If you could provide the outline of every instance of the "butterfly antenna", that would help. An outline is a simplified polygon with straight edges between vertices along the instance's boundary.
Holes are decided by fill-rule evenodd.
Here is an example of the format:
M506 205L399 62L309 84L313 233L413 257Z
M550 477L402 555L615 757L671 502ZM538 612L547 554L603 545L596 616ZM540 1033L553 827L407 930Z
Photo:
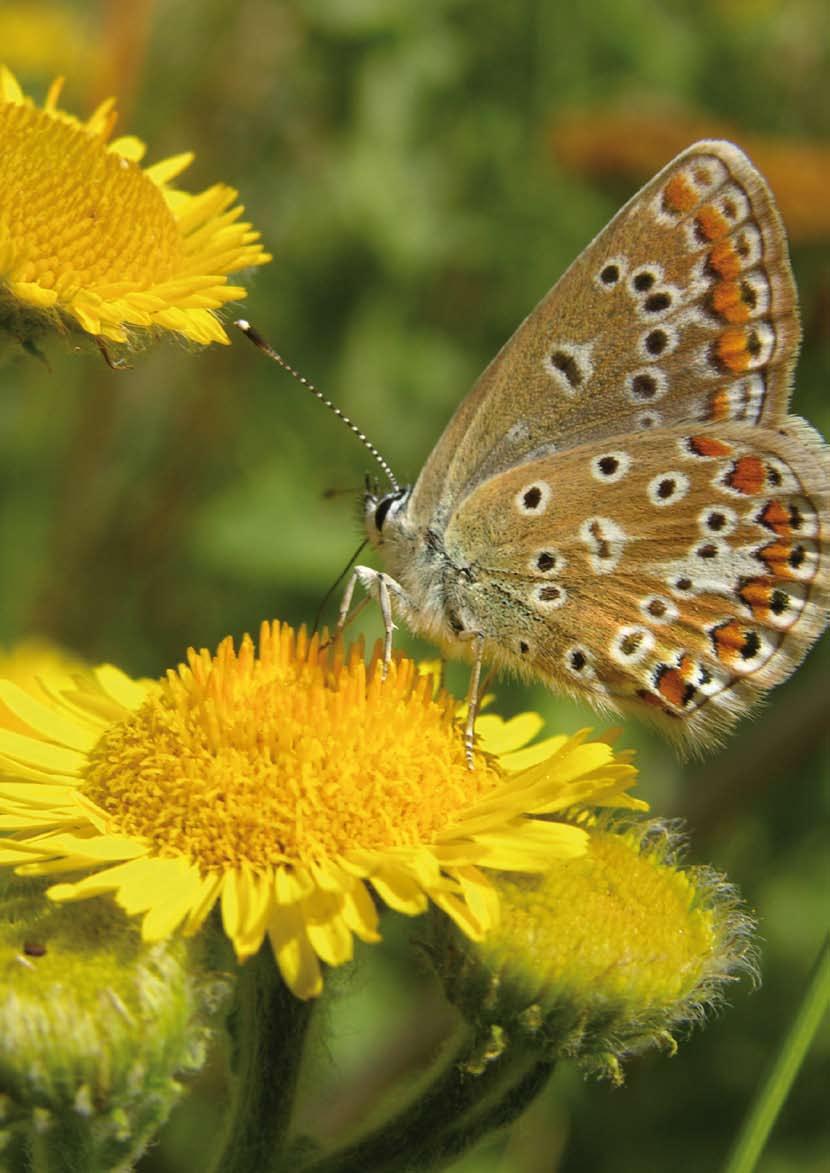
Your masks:
M392 490L397 492L400 486L390 467L378 450L354 422L339 408L332 402L312 383L291 366L282 356L269 345L258 331L252 327L247 320L241 319L234 323L250 340L256 347L286 370L291 375L305 388L337 416L357 437L378 463L391 484Z

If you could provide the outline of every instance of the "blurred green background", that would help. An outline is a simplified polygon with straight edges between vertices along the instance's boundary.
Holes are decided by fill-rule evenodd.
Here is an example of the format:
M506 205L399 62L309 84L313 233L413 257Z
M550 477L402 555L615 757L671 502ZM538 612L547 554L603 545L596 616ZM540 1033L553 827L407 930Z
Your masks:
M194 191L220 179L235 186L276 261L253 275L243 313L367 430L404 482L414 478L454 407L520 319L635 188L696 136L729 134L747 148L771 180L789 228L806 332L793 405L830 433L830 13L826 0L724 0L665 5L648 0L601 0L586 4L457 0L311 0L2 4L0 45L7 62L39 100L55 73L67 74L63 106L83 116L109 92L119 95L120 128L149 142L148 161L193 148L198 157L181 184ZM0 641L41 634L92 660L113 660L134 673L158 674L191 644L211 647L224 635L254 631L265 616L307 622L361 538L356 499L370 459L339 424L241 338L195 353L170 341L136 355L122 372L58 339L47 350L48 366L21 354L8 354L0 371ZM830 647L827 640L720 753L684 766L667 746L630 721L623 742L639 749L643 792L658 814L687 818L691 858L725 870L758 915L762 942L762 988L734 987L731 1008L684 1043L675 1059L654 1055L631 1063L623 1090L587 1083L564 1066L524 1120L453 1167L465 1173L695 1172L719 1167L763 1069L795 1009L828 923L830 796L827 684ZM427 976L410 962L408 925L388 917L385 942L331 982L305 1079L303 1125L322 1134L359 1118L361 1101L431 1059L450 1020ZM760 1166L764 1173L830 1172L830 1024L825 1023ZM179 1173L204 1167L227 1088L219 1055L139 1168L146 1173ZM557 730L597 722L587 710L505 680L497 690L502 713L536 706ZM371 613L363 628L374 639L381 627ZM430 654L401 632L402 647Z

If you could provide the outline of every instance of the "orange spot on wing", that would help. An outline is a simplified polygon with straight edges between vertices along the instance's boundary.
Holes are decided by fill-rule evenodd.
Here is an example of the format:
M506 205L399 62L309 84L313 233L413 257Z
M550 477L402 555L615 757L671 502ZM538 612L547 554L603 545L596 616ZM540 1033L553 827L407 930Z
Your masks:
M720 240L729 235L730 225L727 219L712 205L707 205L700 210L695 219L699 230L706 239L713 241Z
M658 695L646 689L641 689L637 691L637 697L650 707L655 708L665 715L672 717L678 717L681 715L666 706Z
M763 463L759 457L749 455L741 457L735 461L726 479L726 483L738 492L748 495L757 495L765 484L765 471Z
M724 330L718 338L715 344L718 360L730 370L737 373L744 371L748 368L750 361L746 334L742 329L735 327L729 327Z
M695 665L690 655L684 653L681 658L678 664L678 669L684 680L688 680L695 670Z
M734 323L745 322L749 320L750 312L743 300L741 288L737 282L731 281L725 281L716 285L711 295L712 308L723 318L729 322Z
M683 672L678 668L666 668L660 674L657 683L658 692L667 702L676 708L682 708L689 702L695 691L694 686L688 684Z
M780 537L790 536L792 532L791 517L790 511L784 506L780 500L774 499L766 504L760 514L758 519L762 525L772 530Z
M779 578L795 578L789 559L794 555L794 548L791 542L775 541L764 546L759 552L759 556L772 574Z
M679 213L686 213L696 206L699 201L695 190L682 173L678 171L666 184L663 194L664 203L669 210Z
M714 421L718 422L730 418L730 397L727 388L719 388L713 392L710 398L710 416Z
M703 434L690 437L688 443L689 449L696 455L702 457L721 457L730 455L732 451L731 445L710 435Z
M712 639L716 654L721 661L729 662L744 651L746 645L747 635L736 620L728 620L712 630Z
M724 280L733 280L741 273L741 260L729 240L723 240L714 245L709 255L709 264Z
M746 580L741 586L738 592L740 598L751 610L754 617L763 620L768 619L773 583L774 579L763 577Z

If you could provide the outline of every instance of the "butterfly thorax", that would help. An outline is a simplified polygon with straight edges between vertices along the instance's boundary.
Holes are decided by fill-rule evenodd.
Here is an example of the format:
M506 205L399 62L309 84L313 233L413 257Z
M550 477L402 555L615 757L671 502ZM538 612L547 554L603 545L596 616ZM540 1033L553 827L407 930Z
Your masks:
M458 549L448 548L443 526L415 524L410 514L411 488L405 488L381 497L368 491L364 499L364 520L369 540L382 556L385 571L404 592L397 600L398 609L413 630L457 655L459 639L478 631L474 604L475 598L476 570Z

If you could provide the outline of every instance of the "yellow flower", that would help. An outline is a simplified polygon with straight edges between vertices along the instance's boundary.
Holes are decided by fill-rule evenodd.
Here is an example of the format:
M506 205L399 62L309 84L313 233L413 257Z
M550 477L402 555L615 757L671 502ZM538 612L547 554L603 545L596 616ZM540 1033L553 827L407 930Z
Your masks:
M276 623L262 625L258 647L246 636L237 652L228 637L215 654L196 652L159 682L136 682L110 665L67 679L41 680L51 699L43 704L10 682L0 684L0 699L30 733L0 730L0 827L10 835L0 842L0 864L15 865L21 874L87 873L50 889L51 898L66 902L110 892L128 914L143 914L143 938L159 941L178 929L194 934L220 901L223 926L241 961L256 952L267 934L285 981L300 998L317 995L322 987L320 961L340 966L352 957L353 937L376 942L378 915L370 890L391 908L414 916L434 902L471 938L480 938L497 922L498 900L484 868L540 873L554 860L584 854L589 835L563 817L574 805L643 807L626 793L636 774L626 754L614 754L609 744L562 735L521 750L541 724L531 713L509 722L481 717L482 742L473 772L466 766L455 701L407 659L393 662L384 681L376 656L367 668L359 645L345 652Z
M587 1069L621 1082L621 1060L656 1045L676 1049L673 1033L703 1019L707 1009L722 1002L726 986L742 974L755 975L752 923L726 880L709 868L683 865L677 834L656 820L616 826L613 818L584 816L591 833L586 854L551 868L545 875L494 877L502 912L501 921L482 943L460 941L453 928L435 923L430 953L450 995L486 1043L481 1054L492 1060L507 1046L527 1047L549 1059L572 1057Z
M0 65L0 317L24 342L48 325L75 327L104 341L125 342L143 332L167 330L201 344L229 341L215 314L224 303L246 296L243 287L228 284L227 274L269 261L250 225L239 220L244 208L234 205L236 190L219 183L194 196L170 185L193 159L187 152L141 169L146 146L132 135L109 141L115 120L114 99L107 99L85 123L57 107L62 78L52 84L42 109L33 105L9 70Z

